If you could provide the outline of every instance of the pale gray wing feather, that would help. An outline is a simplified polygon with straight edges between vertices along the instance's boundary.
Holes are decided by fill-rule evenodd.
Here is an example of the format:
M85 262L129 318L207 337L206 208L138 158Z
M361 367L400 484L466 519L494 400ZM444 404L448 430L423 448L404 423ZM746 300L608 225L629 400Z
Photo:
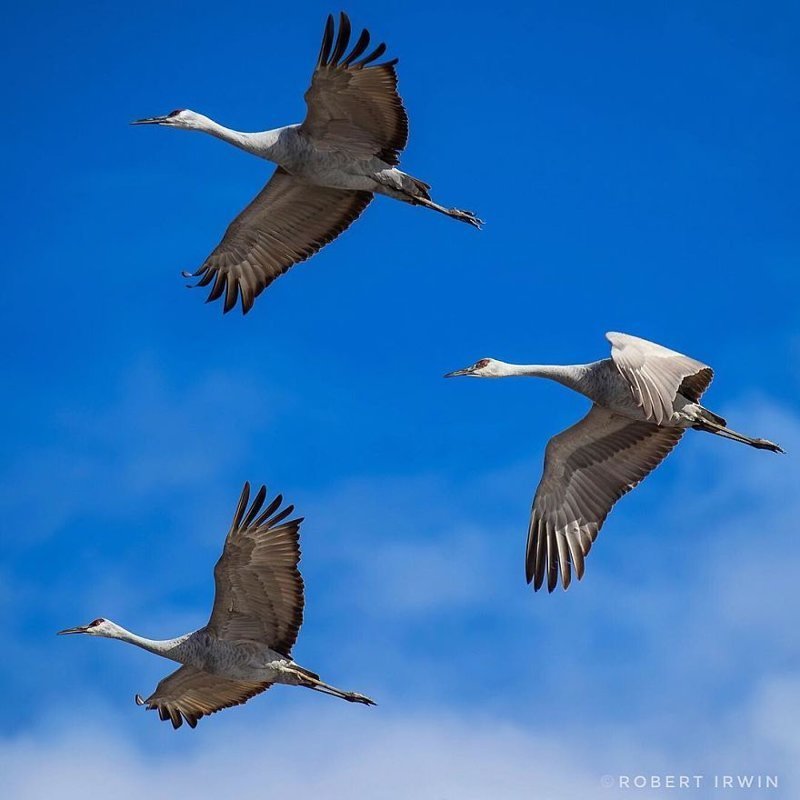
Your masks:
M663 428L647 422L633 421L595 405L582 420L551 439L546 449L543 475L533 501L526 551L526 574L528 582L533 581L535 590L539 590L546 580L550 592L557 586L559 569L564 589L569 586L572 566L578 579L583 576L585 559L608 513L616 501L643 480L668 454L681 438L683 430L679 428Z
M308 184L294 177L279 167L262 190L229 226L222 240L197 271L185 276L199 278L196 285L205 286L213 282L208 298L209 302L224 296L224 313L230 312L240 297L243 314L252 308L256 297L271 283L294 265L310 257L341 234L366 208L373 196L370 192L331 188Z
M149 710L157 710L161 720L169 720L176 729L180 727L184 719L193 729L201 717L229 707L245 703L248 699L268 689L272 684L267 682L251 682L232 680L205 672L190 666L184 665L160 681L154 693L144 701L137 694L136 701L138 705L146 705Z
M609 331L605 336L612 345L612 359L620 372L630 385L635 400L650 420L660 424L669 420L673 413L676 396L681 393L694 403L698 401L713 379L713 370L703 363L659 345L637 337Z
M282 522L294 510L292 505L278 512L282 499L279 494L265 509L266 488L262 486L248 509L250 485L245 484L222 554L214 570L216 591L212 612L207 628L211 634L221 639L255 641L263 644L288 658L303 620L304 586L298 567L300 556L299 537L300 519Z
M369 44L369 32L364 30L348 54L351 27L348 15L341 13L338 33L335 39L333 16L328 17L318 61L306 94L307 115L299 130L312 139L317 147L345 151L357 157L377 157L391 165L396 165L408 139L408 118L397 90L396 59L379 64L372 64L387 50L383 43L364 56Z

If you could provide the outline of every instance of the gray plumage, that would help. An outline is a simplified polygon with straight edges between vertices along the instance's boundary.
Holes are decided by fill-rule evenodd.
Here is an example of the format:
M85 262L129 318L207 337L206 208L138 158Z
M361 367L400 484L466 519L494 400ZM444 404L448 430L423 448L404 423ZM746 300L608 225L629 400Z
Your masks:
M162 680L152 695L145 699L136 694L136 703L158 711L161 720L170 720L176 729L185 721L193 728L202 716L242 703L276 683L300 685L353 702L370 705L374 702L360 693L343 691L321 681L318 675L294 662L290 655L303 621L304 588L298 565L300 557L299 530L302 518L283 522L293 512L293 505L279 510L282 500L280 495L265 507L266 489L263 485L249 505L250 487L245 483L222 554L215 568L215 598L209 623L199 630L170 640L151 640L137 635L106 619L97 619L88 625L64 630L61 634L81 633L123 640L183 665Z
M348 16L342 12L337 35L332 15L327 18L322 44L310 86L305 95L307 114L304 122L262 132L245 133L229 129L204 116L185 108L163 116L138 120L133 124L153 124L203 131L278 165L270 181L245 210L232 222L219 245L196 271L184 275L198 279L197 286L210 286L209 302L224 296L224 313L232 309L240 298L243 313L250 311L256 297L274 280L297 263L308 258L343 232L364 210L376 193L415 205L423 206L480 228L481 221L471 212L441 206L432 201L428 184L397 169L399 157L408 139L408 117L397 90L396 59L375 64L387 49L384 43L367 53L370 37L365 29L349 51L351 27Z
M636 486L665 459L688 427L705 431L761 449L783 452L779 446L767 440L749 437L727 428L726 420L699 404L714 375L709 366L649 341L621 333L606 334L612 346L611 358L583 365L514 365L492 359L482 359L471 367L448 374L481 377L529 376L550 378L590 398L593 404L587 416L550 440L546 449L543 474L533 501L526 548L526 580L537 590L546 584L550 593L557 587L559 572L564 590L569 586L573 572L579 580L584 575L585 559L614 502Z

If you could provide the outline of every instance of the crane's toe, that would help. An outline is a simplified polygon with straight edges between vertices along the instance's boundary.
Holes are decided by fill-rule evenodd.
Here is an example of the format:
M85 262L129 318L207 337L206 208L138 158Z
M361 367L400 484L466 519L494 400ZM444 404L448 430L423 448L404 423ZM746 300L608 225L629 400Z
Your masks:
M356 702L371 706L377 705L377 703L370 698L362 694L356 692L352 692L347 695L346 699L352 702Z
M454 208L449 210L452 217L459 220L467 223L480 230L485 223L471 211Z

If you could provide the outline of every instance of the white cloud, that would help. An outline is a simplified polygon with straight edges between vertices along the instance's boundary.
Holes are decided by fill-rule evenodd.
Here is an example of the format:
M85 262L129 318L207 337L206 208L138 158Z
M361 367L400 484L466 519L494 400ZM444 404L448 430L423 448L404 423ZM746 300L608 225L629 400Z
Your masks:
M0 772L7 796L20 800L83 800L87 797L170 799L186 795L200 800L235 797L245 800L274 796L341 798L379 798L383 800L485 800L492 797L507 800L610 800L621 795L601 783L604 776L704 774L707 787L715 774L777 774L783 791L773 796L788 797L800 774L794 755L796 739L783 703L789 698L796 708L800 693L797 683L766 690L775 693L770 702L734 706L736 725L724 729L711 740L704 740L688 729L683 747L671 750L650 741L633 725L624 727L599 721L566 729L557 719L535 719L524 726L473 711L457 713L437 708L400 714L393 711L328 705L318 697L310 697L303 710L280 714L282 703L259 709L260 725L250 713L246 723L221 725L222 719L202 720L199 730L174 732L152 714L146 722L158 727L145 746L119 732L112 718L106 727L81 721L58 724L31 734L0 740ZM663 797L660 791L641 790L631 795L639 798ZM712 790L681 793L681 797L714 797Z
M800 507L795 459L752 450L699 434L687 437L662 474L621 503L598 540L583 582L564 594L535 595L524 586L519 569L525 531L508 521L508 486L530 492L525 470L509 470L498 488L497 476L481 476L461 487L437 477L344 481L309 499L307 513L314 532L305 549L310 603L297 657L329 678L374 694L381 705L375 710L331 709L283 689L201 723L200 730L175 735L151 715L145 724L94 706L99 689L87 685L80 721L49 728L40 720L28 733L0 742L0 769L14 797L30 798L86 796L90 787L116 797L169 797L188 788L198 798L235 795L246 798L291 791L300 796L392 798L611 798L598 782L603 774L778 773L783 787L798 783L796 718L800 710L800 686L793 668L800 651L794 637L800 563L793 536ZM743 430L774 437L794 453L800 446L800 422L788 412L760 402L729 412ZM120 668L125 652L111 662L121 684L133 675ZM76 763L89 755L98 772L90 778ZM85 727L85 715L108 726ZM130 738L134 724L146 743ZM148 685L140 673L132 690ZM75 702L74 684L64 694ZM50 713L68 713L58 703Z
M492 718L435 713L398 717L349 706L339 714L318 705L315 710L280 717L270 716L270 725L240 729L235 738L206 737L195 745L171 742L159 752L139 746L115 732L80 725L0 742L0 768L7 795L17 800L84 799L90 796L157 800L188 795L199 799L220 797L259 798L274 796L348 798L485 800L490 797L515 798L570 798L598 796L603 756L611 749L608 744L588 748L582 758L576 760L572 745L543 731L533 732ZM217 720L205 720L201 724L212 726ZM148 722L168 728L154 718Z

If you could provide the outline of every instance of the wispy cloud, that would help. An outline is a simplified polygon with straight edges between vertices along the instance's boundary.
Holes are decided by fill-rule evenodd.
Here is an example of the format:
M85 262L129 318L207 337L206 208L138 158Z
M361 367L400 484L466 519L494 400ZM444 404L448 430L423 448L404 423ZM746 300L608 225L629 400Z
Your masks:
M190 780L201 798L231 791L255 797L264 776L250 762L280 764L274 786L284 791L382 797L608 797L597 784L602 774L759 771L780 774L784 786L798 780L792 714L800 701L793 665L800 653L793 636L799 565L792 542L800 498L791 492L799 473L792 457L778 457L699 435L688 436L662 475L623 501L600 536L587 567L587 579L565 594L533 595L519 573L525 529L508 509L509 485L528 502L529 476L516 468L457 484L441 477L346 479L308 496L304 567L310 597L296 656L331 680L375 694L381 705L369 715L334 714L283 689L205 722L192 740L184 737L167 765L145 745L126 738L132 720L104 709L94 714L121 726L116 738L84 728L42 733L41 728L5 742L1 749L20 797L46 797L52 775L40 769L25 775L26 747L46 760L76 794L98 783L66 761L79 741L100 753L104 771L96 777L124 798L143 792L142 773L166 796ZM740 427L776 437L792 452L800 446L800 421L787 410L760 401L725 411L749 423ZM159 668L118 648L89 643L82 649L110 662L117 677L99 690L127 695L160 676ZM156 559L154 576L130 576L145 599L137 612L148 620L154 596L147 594L175 569ZM88 683L83 690L91 707L101 693ZM64 661L71 681L80 681L77 665ZM265 715L271 727L266 733L251 726ZM181 609L166 603L171 623ZM273 732L277 719L288 734ZM310 776L307 763L322 765Z
M0 770L7 795L18 800L69 800L101 795L126 800L145 796L158 800L188 794L199 800L233 796L253 800L269 795L305 797L348 798L484 800L488 797L525 800L536 798L603 800L621 795L606 783L619 781L620 776L702 775L706 785L680 796L715 797L712 781L715 774L777 774L781 791L769 796L790 797L800 775L792 746L797 736L787 723L786 703L795 708L800 700L800 686L786 684L768 689L769 702L733 704L731 718L737 725L724 725L712 740L687 727L683 748L668 749L648 739L633 725L621 726L605 721L566 727L556 720L533 719L525 726L473 711L454 712L438 708L401 714L308 702L303 711L269 715L267 725L248 722L214 737L209 730L176 733L154 719L147 721L159 726L158 746L138 744L112 724L108 727L85 723L58 724L32 734L0 740ZM636 798L664 797L662 790L636 790ZM214 719L200 723L209 727L219 723Z

